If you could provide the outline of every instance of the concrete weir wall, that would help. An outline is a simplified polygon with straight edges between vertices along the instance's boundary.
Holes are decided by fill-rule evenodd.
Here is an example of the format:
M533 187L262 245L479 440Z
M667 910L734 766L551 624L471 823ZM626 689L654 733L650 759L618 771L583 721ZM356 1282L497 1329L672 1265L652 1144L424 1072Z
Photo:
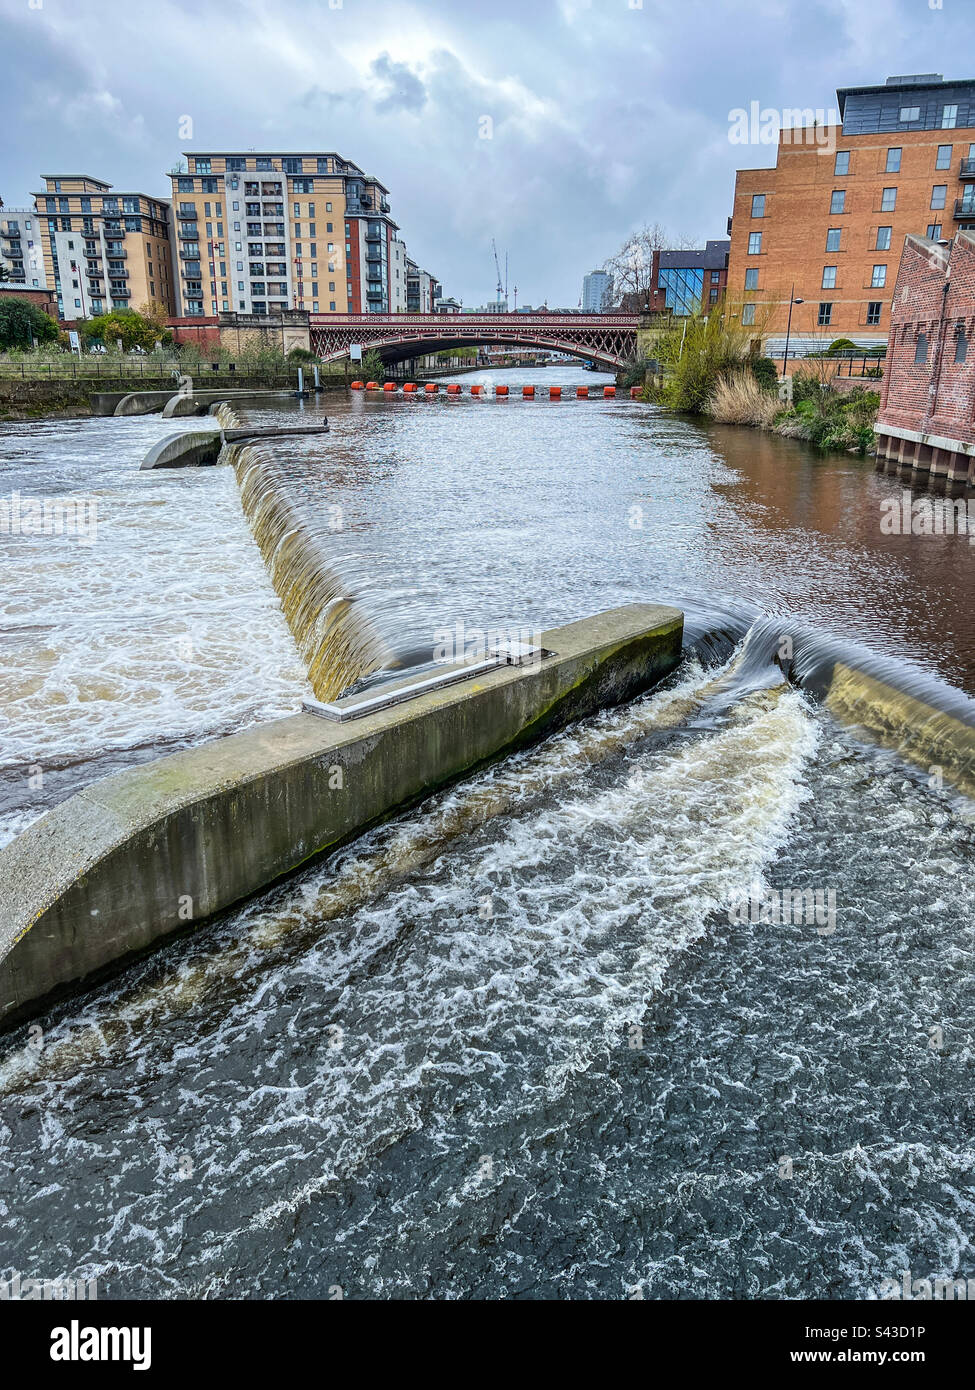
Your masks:
M683 615L674 608L638 603L541 634L542 646L552 654L529 666L504 666L340 724L304 712L103 779L56 807L0 852L4 900L0 922L0 1028L37 1011L49 998L91 981L126 959L226 908L388 815L498 755L601 708L627 700L650 688L676 666L681 650Z

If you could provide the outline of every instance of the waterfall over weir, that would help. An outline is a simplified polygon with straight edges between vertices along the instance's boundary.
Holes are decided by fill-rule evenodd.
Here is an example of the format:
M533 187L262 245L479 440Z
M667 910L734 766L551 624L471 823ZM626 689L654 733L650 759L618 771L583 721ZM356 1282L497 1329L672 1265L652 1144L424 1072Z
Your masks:
M306 514L296 501L270 444L245 443L228 446L225 457L235 470L243 508L277 593L317 698L328 701L389 660L385 643L344 584L340 575L330 567L324 548L328 531ZM235 411L224 403L215 411L222 428L236 428L241 423Z

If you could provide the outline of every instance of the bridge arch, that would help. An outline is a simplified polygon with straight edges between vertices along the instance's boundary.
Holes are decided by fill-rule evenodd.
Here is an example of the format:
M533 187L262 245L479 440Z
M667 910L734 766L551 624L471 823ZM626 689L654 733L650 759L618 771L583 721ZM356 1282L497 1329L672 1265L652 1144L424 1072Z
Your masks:
M386 362L395 362L454 348L486 344L557 351L595 362L615 372L636 356L638 316L621 314L595 315L519 314L496 315L310 315L311 349L326 362L348 357L353 343L378 352Z

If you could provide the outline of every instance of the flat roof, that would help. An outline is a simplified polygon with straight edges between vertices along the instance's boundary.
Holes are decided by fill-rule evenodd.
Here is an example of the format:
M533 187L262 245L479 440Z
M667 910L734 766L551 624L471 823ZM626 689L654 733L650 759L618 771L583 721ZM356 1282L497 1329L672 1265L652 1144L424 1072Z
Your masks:
M842 118L847 97L857 95L891 95L909 91L929 90L941 87L955 88L964 87L975 87L975 79L945 80L941 74L920 74L888 78L885 83L873 85L860 85L835 89L840 113Z
M112 187L113 185L89 175L76 173L68 173L50 174L46 175L42 173L40 176L43 179L84 181L96 184L100 187L107 189Z

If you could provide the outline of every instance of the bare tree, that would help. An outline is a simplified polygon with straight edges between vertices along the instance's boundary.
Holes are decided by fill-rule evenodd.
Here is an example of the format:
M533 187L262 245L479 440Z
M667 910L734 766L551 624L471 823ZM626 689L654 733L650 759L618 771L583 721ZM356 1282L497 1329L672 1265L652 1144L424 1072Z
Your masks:
M672 237L660 223L648 224L630 234L618 252L604 263L604 269L613 276L614 299L617 303L626 295L638 295L645 300L654 288L654 261L657 253L666 250L694 248L694 240L683 236Z

